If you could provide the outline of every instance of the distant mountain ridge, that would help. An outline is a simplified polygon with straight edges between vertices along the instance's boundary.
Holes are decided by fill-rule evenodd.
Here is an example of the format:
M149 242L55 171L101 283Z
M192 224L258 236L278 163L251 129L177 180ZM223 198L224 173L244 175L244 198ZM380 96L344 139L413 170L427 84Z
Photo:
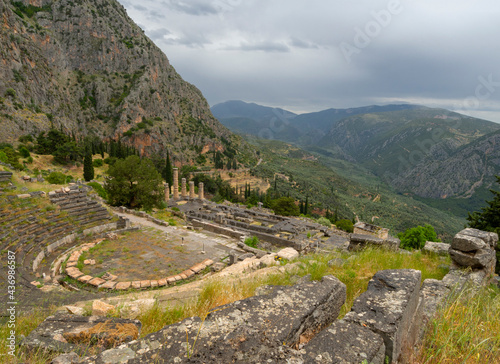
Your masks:
M228 128L234 132L253 135L268 139L275 139L290 142L297 142L301 145L318 142L330 129L334 123L349 116L371 112L382 112L398 110L409 110L422 108L422 106L408 104L379 106L375 105L363 107L342 109L329 109L317 112L298 114L279 108L268 107L252 103L248 103L237 100L231 100L213 106L211 110L215 117Z
M246 134L293 143L315 152L361 165L400 192L433 199L452 198L470 199L479 191L485 192L494 183L494 176L500 174L500 124L467 116L447 110L407 104L399 105L373 106L345 109L329 109L318 112L295 115L275 109L273 118L283 113L282 123L278 128L276 120L261 118L257 121L248 110L257 109L260 105L230 102L212 107L213 114L225 125L236 132L242 132L233 128L237 120L241 121ZM248 109L245 117L238 116L237 110L243 106ZM231 108L231 118L225 118L223 111ZM265 107L267 115L272 115L273 108Z

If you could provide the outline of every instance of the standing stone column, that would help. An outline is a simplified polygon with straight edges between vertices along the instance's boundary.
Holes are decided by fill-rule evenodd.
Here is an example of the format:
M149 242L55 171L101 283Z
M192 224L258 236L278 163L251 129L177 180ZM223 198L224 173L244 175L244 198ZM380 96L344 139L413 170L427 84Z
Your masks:
M194 181L189 181L189 197L191 200L195 198L195 188Z
M183 199L187 197L186 184L186 180L187 179L183 178L181 180L181 196Z
M204 198L204 183L202 182L199 183L199 188L198 195L199 199L203 200Z
M174 186L173 184L174 189L173 192L173 196L174 200L178 200L179 198L179 193L178 176L179 176L178 172L178 168L173 168L173 180Z
M166 182L164 186L165 190L165 201L168 202L169 202L170 197L169 184L167 183Z

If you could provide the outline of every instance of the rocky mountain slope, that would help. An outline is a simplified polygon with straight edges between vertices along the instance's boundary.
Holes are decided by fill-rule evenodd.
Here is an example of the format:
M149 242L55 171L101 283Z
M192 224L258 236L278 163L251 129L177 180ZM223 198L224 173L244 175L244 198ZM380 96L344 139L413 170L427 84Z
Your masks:
M491 143L485 142L479 143L480 139L490 140L486 135L500 130L500 124L474 118L441 109L426 108L418 110L395 111L386 113L374 113L355 116L339 121L318 144L326 150L335 150L339 148L356 161L372 172L397 188L400 192L410 192L422 197L442 198L459 196L470 197L475 187L481 184L481 176L485 173L489 175L500 172L500 168L494 168L490 162L488 169L483 161L487 161Z
M32 134L54 127L81 136L92 134L104 138L122 138L122 142L134 146L146 154L164 154L167 147L178 161L182 156L185 160L210 149L247 151L240 138L235 136L212 116L208 104L198 89L181 78L161 51L127 15L125 9L116 0L81 0L77 1L27 0L20 2L0 1L1 24L0 45L0 140L12 142L21 135Z
M495 184L495 175L500 175L500 131L495 131L457 149L445 158L434 157L431 153L413 168L407 170L392 181L394 186L400 190L411 191L419 196L433 198L445 198L449 197L470 198L478 191L490 189Z

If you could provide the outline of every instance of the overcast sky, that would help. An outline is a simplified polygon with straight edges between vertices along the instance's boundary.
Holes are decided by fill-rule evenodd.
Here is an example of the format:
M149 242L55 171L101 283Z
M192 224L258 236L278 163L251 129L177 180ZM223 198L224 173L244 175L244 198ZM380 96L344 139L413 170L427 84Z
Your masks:
M129 15L164 52L181 76L201 89L211 106L227 100L240 100L284 108L298 113L323 110L331 107L342 108L379 104L409 102L434 107L443 107L500 123L500 5L497 0L350 0L121 0Z

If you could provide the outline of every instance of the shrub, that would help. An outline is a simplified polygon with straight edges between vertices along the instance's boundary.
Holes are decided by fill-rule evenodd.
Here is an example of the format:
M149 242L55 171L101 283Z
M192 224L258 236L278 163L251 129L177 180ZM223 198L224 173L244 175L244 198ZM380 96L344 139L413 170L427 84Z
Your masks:
M258 237L254 236L252 236L245 239L244 244L245 244L250 247L255 248L257 248L259 241Z
M21 157L26 158L30 157L30 153L28 149L24 146L21 146L18 151L21 156Z
M8 158L6 154L2 151L0 149L0 162L7 163L8 163Z
M338 229L351 233L353 232L353 222L347 219L343 219L338 221L335 224Z
M66 182L66 175L60 172L51 172L47 178L47 181L52 184L65 184Z
M324 217L321 217L317 220L317 224L318 223L322 225L327 227L331 227L331 221Z
M86 184L94 189L94 190L101 198L106 199L107 199L107 194L105 189L99 183L95 182L91 182Z
M427 224L424 227L420 226L408 229L403 233L399 233L398 237L401 241L401 248L409 250L420 249L424 247L426 241L440 241L437 237L437 235L434 229L431 225Z
M10 96L10 97L14 98L16 97L16 93L14 89L10 88L8 88L5 93L6 96Z
M94 160L93 161L93 166L96 167L102 167L104 163L102 159L96 159Z

